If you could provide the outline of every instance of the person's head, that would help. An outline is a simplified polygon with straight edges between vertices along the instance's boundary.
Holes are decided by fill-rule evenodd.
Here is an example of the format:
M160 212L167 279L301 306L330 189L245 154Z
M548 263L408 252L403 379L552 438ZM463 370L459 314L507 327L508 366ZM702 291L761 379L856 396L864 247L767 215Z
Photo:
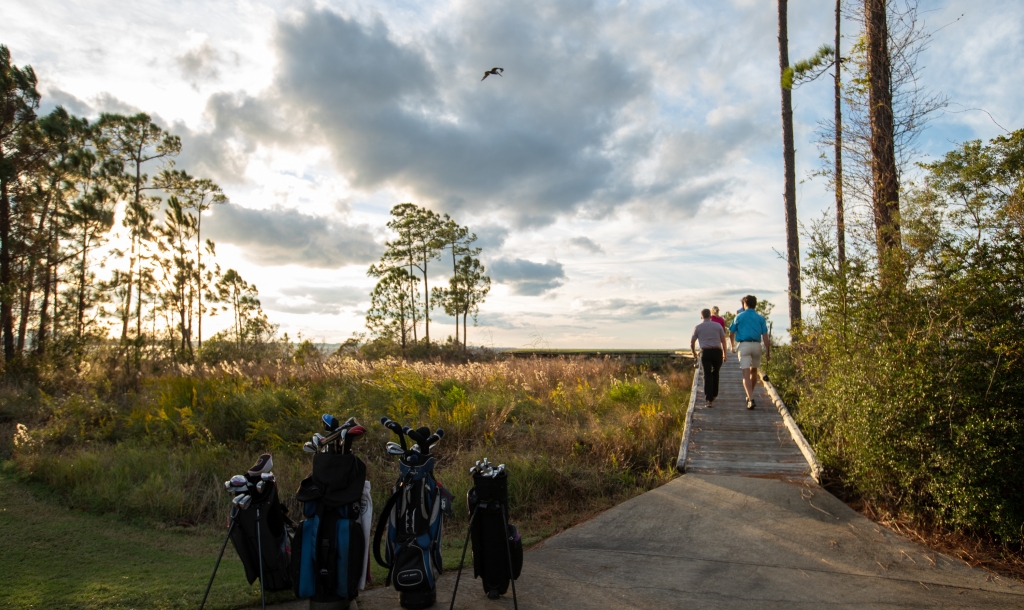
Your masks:
M717 316L719 315L720 310L718 306L713 306L711 309L711 314Z
M701 314L702 319L706 320L710 319L711 315L711 310L704 308L706 309L702 309Z
M746 309L756 309L757 299L754 295L746 295L742 300L743 304Z

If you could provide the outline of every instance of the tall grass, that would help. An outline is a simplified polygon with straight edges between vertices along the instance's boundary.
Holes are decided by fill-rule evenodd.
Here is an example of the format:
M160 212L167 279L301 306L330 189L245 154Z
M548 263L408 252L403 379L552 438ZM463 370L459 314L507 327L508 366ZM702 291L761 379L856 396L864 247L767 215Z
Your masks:
M311 459L300 447L318 427L321 412L358 419L369 431L353 448L367 463L376 503L383 504L397 474L397 464L383 449L391 434L376 422L383 414L406 424L445 428L447 434L437 447L439 480L457 496L456 528L465 522L463 498L471 485L468 469L481 457L508 465L513 517L522 522L528 539L541 537L601 509L669 480L693 372L652 372L609 360L555 359L517 359L486 363L444 364L387 359L373 362L334 357L320 361L199 365L146 381L140 391L115 404L81 393L57 399L43 396L0 397L0 419L24 421L8 450L21 477L44 483L69 504L97 512L186 524L223 521L228 499L220 482L248 467L262 451L272 451L283 498L294 508L293 491L310 470Z

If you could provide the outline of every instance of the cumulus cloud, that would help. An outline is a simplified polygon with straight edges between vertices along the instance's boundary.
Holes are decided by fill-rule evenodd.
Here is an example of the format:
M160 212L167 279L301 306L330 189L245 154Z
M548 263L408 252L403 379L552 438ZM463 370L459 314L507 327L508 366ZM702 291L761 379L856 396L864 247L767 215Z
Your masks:
M219 53L210 45L208 41L204 41L199 47L189 50L174 58L183 78L197 89L199 82L214 80L219 76L219 70L217 64L220 58Z
M604 250L601 246L586 236L577 236L568 240L569 245L586 251L595 254L603 254Z
M538 263L518 258L513 259L501 258L491 262L488 267L488 273L495 282L509 285L511 294L527 296L537 296L563 285L566 276L562 264L556 261L549 260L544 263Z
M264 307L269 310L288 313L307 314L337 314L346 308L350 308L369 301L369 289L360 287L343 285L341 286L294 286L281 289L279 295L266 300Z
M212 215L204 224L204 231L214 241L234 244L243 248L256 263L267 265L297 264L310 267L336 268L351 264L366 264L378 259L382 247L376 243L368 227L360 225L349 225L337 220L305 214L293 209L274 208L262 210L250 209L232 203L214 207Z

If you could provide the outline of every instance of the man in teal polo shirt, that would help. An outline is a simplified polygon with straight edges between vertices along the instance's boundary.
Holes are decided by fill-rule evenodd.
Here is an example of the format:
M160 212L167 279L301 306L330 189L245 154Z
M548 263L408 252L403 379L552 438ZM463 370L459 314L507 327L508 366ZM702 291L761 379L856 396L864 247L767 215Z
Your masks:
M746 295L742 300L744 310L738 314L730 327L730 339L733 351L738 353L743 385L747 400L747 409L753 409L756 405L753 395L758 378L757 372L763 352L766 361L770 360L770 339L765 318L755 311L757 299L754 295ZM765 346L762 351L762 340Z

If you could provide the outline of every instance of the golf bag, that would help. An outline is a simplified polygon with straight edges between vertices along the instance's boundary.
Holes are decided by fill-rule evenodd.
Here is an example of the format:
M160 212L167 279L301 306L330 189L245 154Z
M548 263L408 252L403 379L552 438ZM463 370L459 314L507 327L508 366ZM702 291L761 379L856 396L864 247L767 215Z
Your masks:
M485 464L483 468L479 466L473 469L474 487L469 490L467 497L470 521L467 536L472 541L474 577L481 579L484 591L490 599L497 599L508 590L512 583L514 603L517 608L514 580L520 576L523 563L523 546L517 528L508 522L508 477L503 465L494 470ZM452 599L453 608L462 566L461 562ZM464 544L463 561L466 554Z
M303 504L304 521L297 525L292 551L291 578L295 594L299 599L311 599L311 607L345 608L366 584L368 569L368 539L372 509L365 465L358 457L349 453L318 452L314 455L311 475L302 481L295 498ZM357 425L352 431L361 435L364 430Z
M279 502L276 481L272 471L273 463L271 454L263 454L245 475L236 475L224 483L225 490L233 495L228 531L204 595L200 610L204 607L228 542L232 541L242 562L250 585L259 577L261 586L261 599L265 608L265 592L283 590L291 587L288 569L290 557L290 541L293 534L294 524L287 515L287 508Z
M373 541L374 557L379 564L389 570L385 585L391 585L399 592L402 607L410 609L431 607L436 601L436 578L442 571L441 542L444 517L450 516L452 496L434 477L435 458L429 454L429 447L439 439L443 432L428 437L429 430L410 430L406 428L405 433L418 442L418 446L406 451L400 461L400 474L392 494L380 514ZM386 530L385 554L382 558L380 546Z
M292 585L288 571L290 555L290 544L289 529L293 525L287 514L287 508L279 502L277 485L270 470L272 463L269 454L264 454L253 468L246 473L246 493L251 496L251 504L244 510L239 511L234 519L235 525L231 532L230 538L243 564L247 580L250 585L261 577L261 588L266 591L278 591L290 589ZM270 474L269 478L263 477L264 473Z

